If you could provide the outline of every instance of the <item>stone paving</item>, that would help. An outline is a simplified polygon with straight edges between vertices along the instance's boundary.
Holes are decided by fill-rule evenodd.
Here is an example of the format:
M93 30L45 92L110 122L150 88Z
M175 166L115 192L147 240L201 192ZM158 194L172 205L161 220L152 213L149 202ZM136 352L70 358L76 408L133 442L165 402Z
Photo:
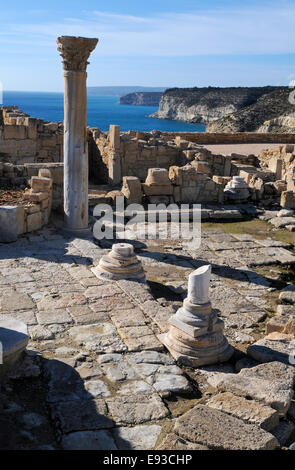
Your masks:
M197 247L192 241L152 240L134 243L136 252L147 274L148 285L126 280L106 281L98 279L91 270L108 251L106 242L99 246L90 238L68 238L52 227L48 227L37 234L24 236L14 243L0 245L0 312L24 321L28 326L31 338L24 362L0 389L0 448L39 449L241 449L271 449L285 444L294 430L294 404L293 400L294 368L280 360L293 338L264 338L260 332L279 298L280 292L269 279L259 274L252 268L277 263L284 265L295 264L295 256L286 244L269 239L257 240L253 236L227 234L220 229L203 230L201 247ZM157 335L168 330L168 318L177 310L186 294L187 278L191 271L210 262L213 269L210 290L212 305L225 322L225 334L236 350L230 364L206 367L196 370L180 368L158 340ZM266 342L275 345L270 355ZM239 430L239 440L235 438L234 426ZM248 346L249 356L244 355ZM270 370L275 377L269 378Z

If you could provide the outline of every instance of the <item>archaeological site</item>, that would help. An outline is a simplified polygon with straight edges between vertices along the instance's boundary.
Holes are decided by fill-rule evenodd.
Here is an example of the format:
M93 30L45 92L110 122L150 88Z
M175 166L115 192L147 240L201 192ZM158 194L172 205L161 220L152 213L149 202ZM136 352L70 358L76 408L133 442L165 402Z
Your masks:
M120 126L111 124L108 133L87 125L86 67L99 40L63 35L56 40L64 75L64 122L48 122L25 113L16 106L0 106L0 450L182 450L287 450L295 440L295 155L295 134L262 132L207 132L121 131Z

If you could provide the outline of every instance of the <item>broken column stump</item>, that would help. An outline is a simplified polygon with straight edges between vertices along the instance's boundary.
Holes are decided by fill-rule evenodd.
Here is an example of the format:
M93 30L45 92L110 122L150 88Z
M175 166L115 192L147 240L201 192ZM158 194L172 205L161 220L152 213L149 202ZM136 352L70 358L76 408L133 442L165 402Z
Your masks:
M94 268L92 268L93 273L98 277L105 280L118 280L123 279L134 280L142 282L145 282L145 274L141 262L137 258L134 252L134 248L131 244L123 243L119 243L112 246L112 250L101 258L99 264Z
M184 301L183 305L170 320L170 327L167 333L159 336L160 341L165 345L175 359L181 364L193 367L197 367L227 361L231 356L233 352L233 348L229 345L227 340L223 334L224 323L212 309L208 294L211 271L211 266L207 265L201 267L193 272L189 277L188 288L188 296Z

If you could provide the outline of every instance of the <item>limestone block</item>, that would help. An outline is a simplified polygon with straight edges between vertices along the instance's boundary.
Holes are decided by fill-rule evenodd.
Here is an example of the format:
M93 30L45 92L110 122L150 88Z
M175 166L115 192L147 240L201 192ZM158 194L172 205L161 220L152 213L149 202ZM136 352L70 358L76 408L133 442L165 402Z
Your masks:
M0 376L4 373L20 358L21 354L25 349L28 343L29 339L27 328L27 326L22 322L13 318L9 315L2 314L0 317L0 341L2 353L2 361L0 361Z
M248 400L244 397L236 396L228 391L223 393L220 393L214 396L207 402L207 406L219 410L243 420L247 423L255 424L267 431L274 429L279 423L279 413L272 408L254 400Z
M37 119L29 117L26 117L25 120L25 124L27 127L27 135L29 139L33 139L33 140L37 139Z
M26 139L26 126L22 125L5 125L4 128L4 139L14 139L19 140Z
M231 177L223 176L213 175L212 179L215 183L224 185L224 186L228 184L231 180Z
M131 176L127 176L123 177L123 185L121 191L126 198L127 199L127 203L130 204L134 203L141 204L142 200L142 192L141 183L139 179L139 178Z
M39 134L38 143L42 149L42 147L55 147L57 144L57 138L56 134L47 134L43 133L45 134Z
M281 198L280 203L281 207L293 209L295 209L295 192L293 191L283 191L281 194Z
M118 149L120 149L120 126L116 125L110 125L109 132L109 137L110 147L117 150Z
M149 168L148 170L148 174L145 183L147 185L161 185L166 186L171 184L170 180L169 179L169 173L167 169L163 168Z
M172 195L173 193L173 187L171 183L166 185L148 185L144 183L142 186L143 192L148 196L167 195Z
M48 198L48 193L44 192L38 192L34 193L29 190L24 195L24 199L33 202L40 202Z
M284 190L291 191L295 192L295 179L290 179L292 180L288 180L287 183L287 188L286 186Z
M52 181L50 178L33 176L30 181L32 192L37 193L42 192L49 193L52 186Z
M17 206L0 206L0 242L13 242L17 240L18 232L19 234L18 210Z
M211 169L209 164L205 161L196 160L192 162L191 161L191 165L195 168L198 173L201 173L209 175L211 174Z
M51 179L52 177L51 171L50 170L46 168L41 168L43 169L40 169L38 173L38 177L48 178Z
M276 174L276 179L279 180L282 178L283 162L283 160L275 157L274 157L272 158L271 158L268 165L271 171Z
M275 449L279 447L278 441L273 435L257 426L252 424L245 424L242 420L221 411L200 404L187 412L177 419L174 430L182 439L187 439L191 442L201 444L215 450L268 450Z
M42 226L42 217L41 212L35 212L37 213L29 214L27 217L27 231L30 232L37 230L39 230Z
M176 136L175 141L175 142L177 146L178 147L182 149L184 149L188 148L189 143L190 142L186 140L181 138L181 136Z
M18 235L20 235L26 232L25 221L25 211L23 206L17 206L17 210L18 228Z
M169 178L172 183L177 185L180 186L182 185L182 174L181 167L175 166L170 166L169 171Z

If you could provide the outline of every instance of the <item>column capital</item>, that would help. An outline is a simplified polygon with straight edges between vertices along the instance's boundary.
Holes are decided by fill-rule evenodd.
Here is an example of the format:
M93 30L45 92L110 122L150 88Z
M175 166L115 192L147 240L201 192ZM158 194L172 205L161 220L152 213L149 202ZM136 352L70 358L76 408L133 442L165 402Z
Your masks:
M98 38L89 38L69 36L62 36L57 38L58 51L63 59L63 66L64 70L71 71L86 71L87 66L89 62L86 60L89 58L90 54L95 48L98 42Z

